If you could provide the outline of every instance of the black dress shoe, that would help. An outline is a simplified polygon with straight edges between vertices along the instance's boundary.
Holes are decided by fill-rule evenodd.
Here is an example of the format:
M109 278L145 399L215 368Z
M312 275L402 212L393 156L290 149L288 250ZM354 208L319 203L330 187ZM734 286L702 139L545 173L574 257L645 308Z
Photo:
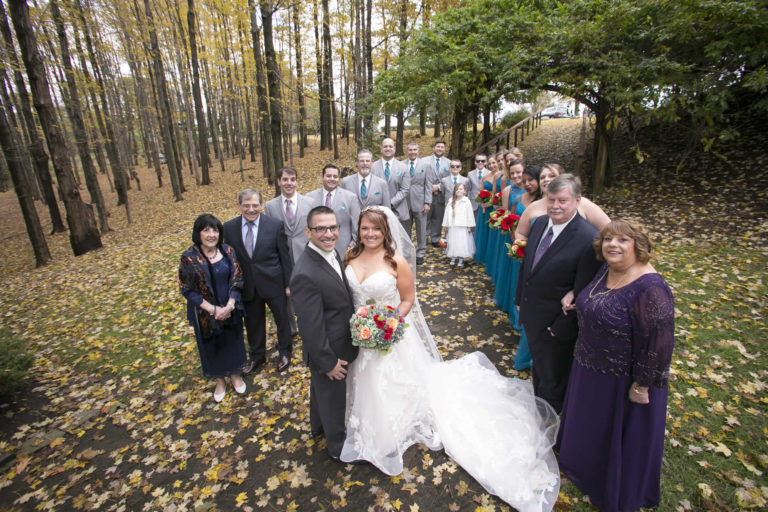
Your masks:
M416 264L419 265L423 264L424 262L424 258L422 257L417 257L416 260Z
M441 247L439 246L441 245L437 242L433 242L431 243L432 247L437 248Z
M288 356L284 355L280 355L277 364L277 370L278 372L282 372L287 369L290 365L290 360Z
M253 372L259 368L265 362L265 358L261 357L263 358L253 359L249 360L242 369L242 374L247 375Z

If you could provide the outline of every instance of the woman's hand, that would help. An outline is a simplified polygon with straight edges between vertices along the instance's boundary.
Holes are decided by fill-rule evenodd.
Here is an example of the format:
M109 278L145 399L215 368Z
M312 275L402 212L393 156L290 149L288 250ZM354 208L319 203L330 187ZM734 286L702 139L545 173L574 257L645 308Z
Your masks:
M573 290L571 290L561 299L561 303L563 314L567 316L568 311L575 310L576 306L574 302L575 295Z
M227 306L216 307L214 318L219 321L227 320L230 316L234 308L235 307L228 304Z
M628 396L629 400L634 403L641 404L648 404L649 400L648 387L643 387L639 386L637 382L633 382L629 389Z

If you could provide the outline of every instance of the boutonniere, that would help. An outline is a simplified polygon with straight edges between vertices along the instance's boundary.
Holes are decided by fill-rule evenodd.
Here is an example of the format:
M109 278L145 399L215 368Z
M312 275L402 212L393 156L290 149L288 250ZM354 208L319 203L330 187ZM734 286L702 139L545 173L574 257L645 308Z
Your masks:
M338 209L339 211L347 209L345 207L345 206L342 205L338 207Z
M377 191L373 194L375 195L379 195L382 193L379 191Z

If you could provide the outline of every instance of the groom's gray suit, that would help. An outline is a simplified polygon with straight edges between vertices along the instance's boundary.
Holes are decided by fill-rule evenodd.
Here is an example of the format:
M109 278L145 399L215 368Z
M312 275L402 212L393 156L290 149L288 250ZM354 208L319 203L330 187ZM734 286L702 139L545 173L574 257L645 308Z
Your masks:
M354 312L354 305L344 273L340 276L324 258L310 247L306 248L295 265L290 284L292 298L298 321L299 330L303 343L303 355L311 374L310 397L310 425L313 434L324 433L329 455L335 459L339 459L345 436L346 380L332 380L325 374L332 370L340 359L351 363L356 358L359 348L352 345L349 320ZM341 262L336 254L340 269Z

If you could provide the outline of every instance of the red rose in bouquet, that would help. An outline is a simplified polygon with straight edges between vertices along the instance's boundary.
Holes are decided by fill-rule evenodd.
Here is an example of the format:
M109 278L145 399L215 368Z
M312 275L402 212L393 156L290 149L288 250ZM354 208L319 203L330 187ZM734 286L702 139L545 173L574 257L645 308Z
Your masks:
M475 199L475 203L476 202L483 205L489 205L491 201L491 192L487 190L484 189L480 191Z
M500 192L493 195L492 204L495 206L500 206L502 202L502 193Z
M520 219L520 216L513 213L509 213L501 218L499 224L499 228L502 233L513 233L517 227Z
M507 212L503 209L499 209L494 211L489 215L488 224L490 229L498 230L500 225L501 217L502 219Z
M512 244L506 243L507 253L508 256L518 261L522 261L527 244L527 240L517 240Z

